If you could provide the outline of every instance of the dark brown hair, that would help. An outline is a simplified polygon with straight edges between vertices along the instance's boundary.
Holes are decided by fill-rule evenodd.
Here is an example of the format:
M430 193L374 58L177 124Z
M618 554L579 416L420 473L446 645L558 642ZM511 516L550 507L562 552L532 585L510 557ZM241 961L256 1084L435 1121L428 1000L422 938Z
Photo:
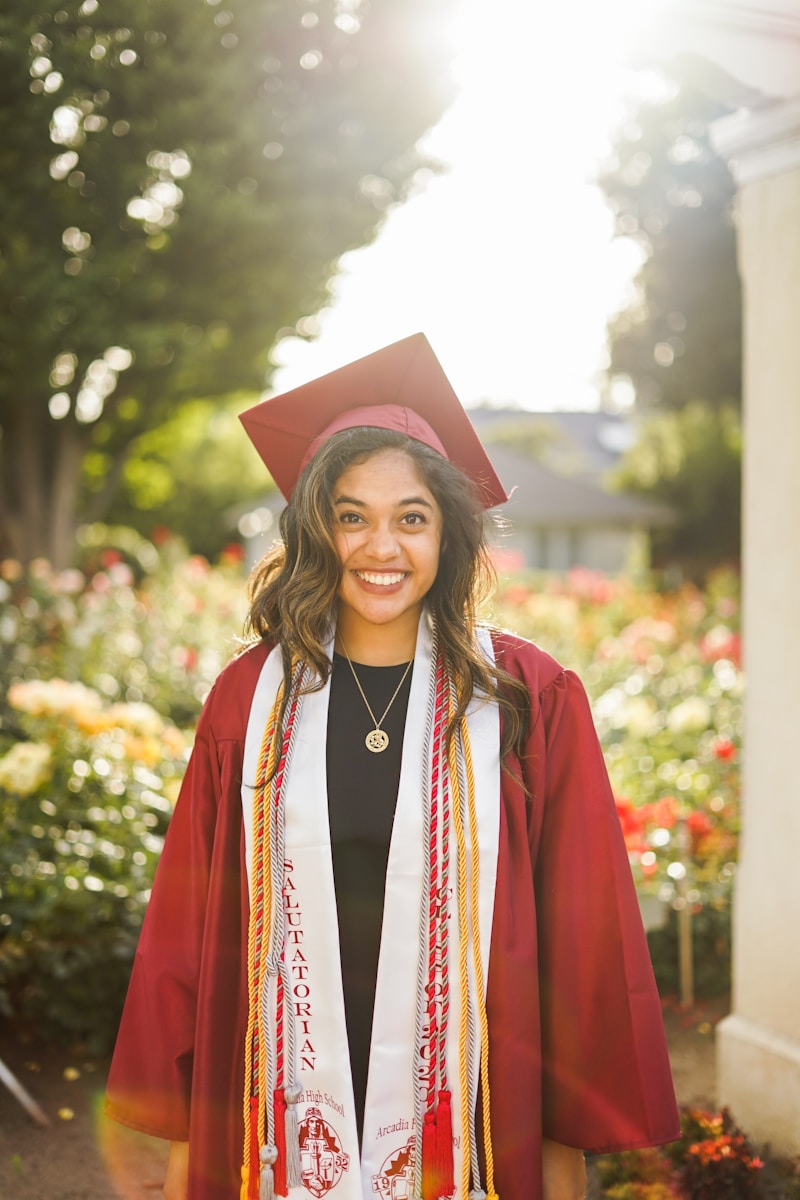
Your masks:
M438 573L425 601L436 623L441 648L456 686L457 706L448 736L452 735L475 692L498 702L503 720L502 756L512 748L520 752L526 731L530 702L526 686L483 657L476 639L479 608L494 588L495 578L486 540L486 519L474 484L462 471L430 447L399 432L371 427L355 427L336 433L324 443L303 472L280 519L281 540L256 567L249 581L248 633L281 646L287 694L292 659L301 658L317 676L314 688L322 687L332 669L326 649L335 616L341 568L333 537L333 494L336 482L351 463L365 461L382 450L400 450L409 456L442 512L442 540Z

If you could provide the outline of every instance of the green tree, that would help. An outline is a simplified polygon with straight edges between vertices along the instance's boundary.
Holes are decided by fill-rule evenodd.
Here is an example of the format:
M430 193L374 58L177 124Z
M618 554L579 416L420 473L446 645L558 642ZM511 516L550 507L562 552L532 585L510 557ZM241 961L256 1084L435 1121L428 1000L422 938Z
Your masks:
M670 505L677 517L674 527L655 531L651 538L654 563L677 564L696 577L718 562L739 559L741 488L741 290L736 258L736 236L732 213L735 185L727 165L712 148L709 125L725 111L718 102L684 83L664 102L641 102L620 131L614 158L599 180L615 215L616 235L636 240L644 255L631 304L612 318L608 325L610 381L625 377L632 383L641 438L626 456L616 477L616 485Z
M244 435L236 412L246 405L230 402L223 405L210 400L189 401L163 424L142 434L134 443L107 518L114 525L129 526L148 538L158 525L181 537L193 551L215 560L226 543L237 537L236 522L247 504L265 496L271 484L262 464ZM95 469L95 456L91 451L84 463L88 475ZM102 460L96 468L103 471Z
M8 0L0 16L0 553L68 561L78 521L103 516L134 438L164 422L184 400L260 389L270 374L269 351L281 331L307 332L341 253L373 237L389 207L403 198L424 160L413 147L451 97L443 53L443 4L432 19L426 0L373 0L369 6L337 0L65 0L50 13L25 0Z
M732 214L735 185L726 162L716 154L710 142L709 124L727 110L689 85L682 85L666 101L641 101L621 128L612 160L598 180L615 216L615 235L633 239L644 251L644 262L635 280L636 294L631 304L611 319L608 329L610 353L609 376L630 378L640 410L681 407L690 401L704 400L713 406L741 402L741 291L736 258L736 237Z
M654 530L650 537L653 564L662 567L678 561L691 576L702 577L708 568L724 562L738 563L740 552L741 526L741 462L742 436L739 412L733 404L714 407L696 400L678 411L667 411L651 415L643 424L637 443L624 457L615 475L615 485L665 504L677 515L675 525Z

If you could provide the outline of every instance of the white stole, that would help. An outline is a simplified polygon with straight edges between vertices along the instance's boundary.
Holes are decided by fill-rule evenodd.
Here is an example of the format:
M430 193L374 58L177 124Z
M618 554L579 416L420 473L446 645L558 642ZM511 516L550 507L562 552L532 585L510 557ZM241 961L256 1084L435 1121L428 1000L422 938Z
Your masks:
M293 1200L310 1194L317 1200L333 1190L335 1200L400 1200L410 1195L414 1168L415 1123L414 1060L420 913L423 872L423 806L420 789L426 785L424 757L425 726L433 665L429 622L424 614L420 622L406 719L400 780L388 863L359 1176L359 1153L344 1008L328 812L325 751L330 684L305 696L286 783L285 954L290 976L297 1037L298 1079L303 1091L298 1107L303 1187L290 1190ZM467 723L474 764L479 856L479 920L484 982L487 974L496 878L500 804L499 715L496 703L475 699L468 708ZM244 751L242 795L248 880L252 861L254 783L266 725L284 672L280 651L276 646L265 661L252 700ZM462 1142L460 1135L458 1034L460 1005L458 985L458 922L451 902L449 963L452 982L447 1057L452 1092L456 1199L460 1197ZM481 650L491 661L492 649L488 632L480 631ZM478 1068L473 1062L471 1106L476 1104Z

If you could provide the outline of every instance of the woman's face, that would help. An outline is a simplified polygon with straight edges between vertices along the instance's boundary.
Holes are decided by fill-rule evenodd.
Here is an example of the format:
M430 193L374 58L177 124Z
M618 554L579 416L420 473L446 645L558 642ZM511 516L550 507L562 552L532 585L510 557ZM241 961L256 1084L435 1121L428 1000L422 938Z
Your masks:
M334 540L343 571L339 589L339 627L346 644L376 636L413 642L423 602L437 575L442 533L442 515L438 504L422 479L413 460L403 450L380 450L364 461L349 465L335 483L332 496Z

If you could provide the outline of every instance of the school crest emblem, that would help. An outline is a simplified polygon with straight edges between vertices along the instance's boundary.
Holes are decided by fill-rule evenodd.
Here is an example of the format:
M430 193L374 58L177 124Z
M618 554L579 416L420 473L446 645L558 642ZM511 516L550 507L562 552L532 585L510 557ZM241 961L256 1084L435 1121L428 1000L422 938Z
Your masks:
M383 1200L408 1200L412 1193L415 1152L414 1139L409 1139L407 1143L396 1150L385 1159L378 1173L372 1176L372 1189Z
M324 1196L333 1189L349 1166L349 1155L342 1150L340 1139L332 1125L323 1119L320 1109L316 1107L309 1107L299 1127L299 1138L302 1186L317 1200Z

